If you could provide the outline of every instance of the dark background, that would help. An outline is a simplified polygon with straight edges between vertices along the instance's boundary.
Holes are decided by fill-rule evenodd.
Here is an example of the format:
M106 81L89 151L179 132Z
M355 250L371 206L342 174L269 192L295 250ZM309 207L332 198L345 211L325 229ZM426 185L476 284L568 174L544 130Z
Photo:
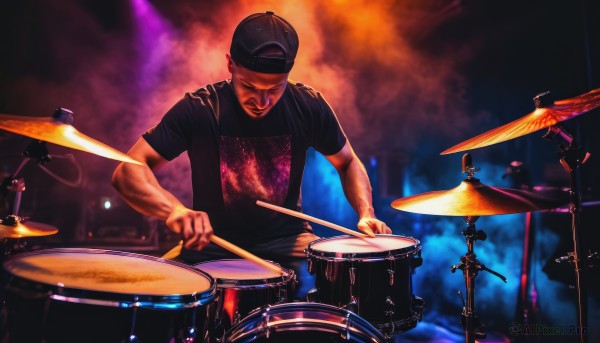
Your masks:
M461 217L427 216L397 211L390 206L393 200L409 195L455 187L465 177L460 173L462 153L441 156L439 152L478 134L524 116L534 110L533 96L549 90L557 100L575 97L600 87L600 4L596 1L490 1L401 1L272 2L156 1L27 0L0 2L0 114L49 117L58 106L75 111L74 126L82 132L123 152L185 92L227 77L224 57L234 27L239 20L251 12L272 10L288 19L299 31L301 47L291 78L319 89L330 102L355 149L367 167L373 186L376 212L397 234L415 237L422 243L424 263L414 274L415 293L427 301L422 327L433 340L443 333L460 342L460 300L455 291L465 289L462 273L451 274L450 269L466 251ZM160 255L178 241L158 221L140 216L123 203L108 182L117 162L48 143L53 160L45 166L65 180L50 176L31 161L19 173L26 183L19 214L60 228L56 235L28 240L31 248L76 246L103 247ZM509 278L507 285L484 271L477 277L476 310L492 334L517 339L509 334L509 326L519 319L517 303L523 249L525 214L481 217L476 225L488 233L488 240L474 244L479 261ZM537 322L551 328L576 325L572 265L552 262L573 249L569 213L539 212L532 215L535 236L528 294L536 294ZM507 142L471 151L482 184L498 187L515 187L514 180L504 175L510 161L523 161L531 185L564 196L570 185L567 172L560 166L557 155L559 140L545 141L541 130ZM599 192L599 111L591 110L564 123L591 157L578 174L583 203L581 233L585 251L598 251L598 241L591 235L598 226ZM336 173L321 156L310 150L303 187L304 212L352 228L358 219L344 199ZM181 156L158 173L161 183L188 204L192 201L186 157ZM0 133L0 166L5 178L15 172L30 139L4 131ZM599 326L597 272L594 268L590 276L589 327ZM3 195L2 215L9 213L15 194ZM543 341L576 341L576 335L560 337L536 336ZM315 232L326 237L336 233L314 224ZM591 338L599 339L597 329L592 329ZM112 207L107 210L102 207L108 199Z

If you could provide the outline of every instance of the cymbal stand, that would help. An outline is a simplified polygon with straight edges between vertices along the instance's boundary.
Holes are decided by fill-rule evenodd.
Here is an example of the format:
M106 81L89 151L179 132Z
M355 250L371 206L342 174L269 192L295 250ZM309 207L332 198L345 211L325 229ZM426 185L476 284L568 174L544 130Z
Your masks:
M556 259L556 262L568 262L573 264L575 272L577 295L577 316L579 341L583 343L587 342L587 284L585 271L589 268L588 260L598 253L592 253L587 257L583 256L579 238L581 226L580 216L581 208L581 195L579 189L578 168L586 162L590 158L590 153L586 152L578 145L573 137L562 125L558 124L549 128L548 132L543 137L551 141L556 136L560 137L566 142L559 145L559 149L560 163L569 174L570 184L569 194L570 198L569 211L572 217L571 226L573 245L573 251L568 253L568 255Z
M465 338L467 343L474 343L476 338L485 338L486 334L484 330L485 325L479 321L478 317L475 312L475 279L479 271L487 271L503 280L505 282L507 281L504 276L488 268L477 260L476 255L473 250L475 240L484 240L488 238L484 231L475 229L475 223L479 217L478 216L464 218L468 225L462 232L466 239L468 250L466 254L462 256L459 264L451 267L453 273L458 269L462 270L465 278L467 295L466 305L459 291L463 303L462 320L462 325L465 332Z
M23 153L23 159L13 174L5 179L0 187L0 191L6 194L12 190L15 194L11 211L12 213L2 220L2 223L9 225L12 223L17 223L24 220L24 218L18 216L20 208L22 195L26 188L24 178L17 179L17 176L26 164L32 159L36 159L39 164L44 164L50 161L51 157L43 141L33 140L26 148ZM11 254L13 250L23 249L25 243L21 243L18 241L12 246L5 246L7 239L2 239L2 258Z
M532 224L533 220L532 212L526 212L525 217L523 255L521 266L520 281L515 317L518 323L525 325L531 325L537 323L538 308L536 302L536 287L534 278L530 277L532 252L535 244L535 225ZM502 176L503 180L509 175L514 188L529 190L531 187L529 173L522 161L512 161ZM524 335L516 338L517 341L528 341Z

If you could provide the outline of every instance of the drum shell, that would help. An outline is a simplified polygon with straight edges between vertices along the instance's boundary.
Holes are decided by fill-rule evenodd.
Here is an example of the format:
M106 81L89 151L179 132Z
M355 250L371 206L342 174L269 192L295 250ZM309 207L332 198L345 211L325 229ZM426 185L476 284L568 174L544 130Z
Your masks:
M142 342L178 342L192 327L200 338L207 333L207 306L216 298L216 288L214 280L207 274L194 270L201 277L206 279L210 284L209 288L200 290L195 294L136 294L98 291L90 289L70 288L24 278L12 273L5 267L3 273L5 280L4 294L8 321L9 342L125 342L133 334ZM121 252L92 249L49 249L17 255L5 262L5 266L14 260L25 259L29 256L58 253L79 253L88 254L92 258L98 254L105 254L146 259L155 263L166 263L174 268L194 269L185 265L148 256Z
M194 327L199 333L206 333L208 329L206 307L201 306L193 308L173 310L161 310L141 308L128 308L104 307L86 304L81 304L45 299L34 299L12 294L7 301L10 337L9 342L19 343L24 342L96 342L100 343L111 342L125 342L131 334L133 321L135 320L135 335L143 342L181 342L180 338L189 327Z
M340 342L375 343L386 342L380 331L364 319L352 312L326 304L306 302L291 302L272 306L268 305L254 310L247 315L244 319L227 331L224 337L224 342L232 343L269 342L273 343Z
M316 244L329 238L320 239L311 243L306 250L309 272L316 275L315 282L316 291L313 295L315 301L351 310L380 328L391 326L396 333L406 331L414 327L420 318L420 302L415 299L414 291L412 285L412 278L415 268L422 264L420 242L410 237L387 235L378 235L410 240L414 244L404 248L374 253L342 253L318 251L311 248Z

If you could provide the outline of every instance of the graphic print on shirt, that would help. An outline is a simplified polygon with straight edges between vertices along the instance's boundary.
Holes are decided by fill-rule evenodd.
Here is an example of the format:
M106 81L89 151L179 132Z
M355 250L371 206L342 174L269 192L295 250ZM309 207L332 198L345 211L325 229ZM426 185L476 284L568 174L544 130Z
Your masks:
M243 209L252 209L257 206L255 201L260 200L282 206L287 194L290 180L291 160L291 139L289 135L270 137L234 137L220 136L220 168L222 192L225 208L234 211L237 215L249 213Z

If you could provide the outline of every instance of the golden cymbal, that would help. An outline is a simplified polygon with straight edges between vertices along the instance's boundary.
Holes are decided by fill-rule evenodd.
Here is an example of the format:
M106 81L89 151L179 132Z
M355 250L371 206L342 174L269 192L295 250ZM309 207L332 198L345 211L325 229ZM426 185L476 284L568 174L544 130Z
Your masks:
M557 200L545 198L538 194L529 191L491 187L484 185L475 178L463 180L457 187L449 190L429 192L398 199L392 202L392 207L399 210L423 214L457 216L481 216L529 212L559 207L562 203Z
M551 105L547 107L537 108L536 110L521 118L462 142L442 152L441 155L479 148L491 145L513 139L539 130L573 118L581 114L600 106L600 88L578 96L568 99L556 101Z
M52 226L46 224L28 221L23 221L18 217L14 216L10 216L3 221L0 221L0 238L19 238L51 235L57 233L58 229Z
M89 137L81 133L71 125L59 121L52 117L31 117L12 115L0 114L0 129L8 131L35 139L79 150L87 152L107 158L137 164L142 164L127 155L107 145Z

